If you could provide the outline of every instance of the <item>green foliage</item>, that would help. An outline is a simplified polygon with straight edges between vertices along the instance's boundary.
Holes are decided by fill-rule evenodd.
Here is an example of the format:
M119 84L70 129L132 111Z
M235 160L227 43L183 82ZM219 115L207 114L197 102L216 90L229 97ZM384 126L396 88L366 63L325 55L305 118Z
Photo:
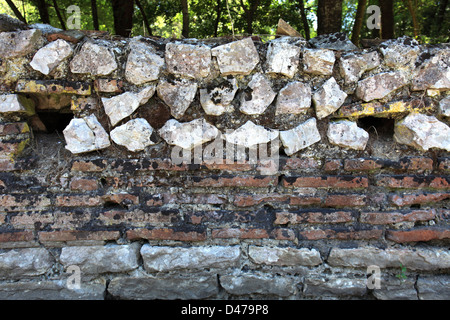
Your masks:
M278 19L282 18L301 33L305 34L300 13L300 0L189 0L190 37L201 38L232 35L232 22L235 35L245 34L248 29L247 11L251 8L251 3L258 2L251 25L252 33L262 35L274 35ZM443 9L444 0L412 0L420 30L418 40L422 43L448 42L450 25L450 5ZM181 37L182 21L182 9L180 0L140 0L149 23L153 35L164 37ZM394 0L394 22L395 36L414 36L412 17L405 0ZM68 18L66 11L67 7L74 4L78 5L81 10L81 29L93 29L93 24L91 6L91 0L56 0L64 20ZM114 24L111 0L97 0L99 28L114 34ZM350 38L355 18L358 0L343 0L342 31L347 33ZM13 0L16 6L22 13L30 24L40 22L40 17L35 0ZM318 0L303 0L308 21L311 37L316 36L317 22L316 12ZM148 34L143 22L143 14L135 4L132 36ZM46 0L51 25L61 28L52 0ZM371 30L363 23L361 38L375 38L380 36L379 30ZM5 1L0 1L0 13L14 14ZM378 0L368 0L368 6L373 4L378 5ZM232 21L231 21L227 9L227 1ZM366 13L364 21L368 18Z
M407 277L405 273L406 273L406 267L405 267L401 264L400 263L401 271L400 273L395 276L402 282L407 279Z

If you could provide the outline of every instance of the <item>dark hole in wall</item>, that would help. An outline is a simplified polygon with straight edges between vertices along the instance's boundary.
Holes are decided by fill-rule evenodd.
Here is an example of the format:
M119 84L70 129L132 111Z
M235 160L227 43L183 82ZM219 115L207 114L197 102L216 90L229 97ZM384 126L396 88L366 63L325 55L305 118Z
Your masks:
M73 118L73 113L51 112L38 112L37 114L40 120L44 126L46 130L45 132L50 134L53 133L62 133L64 129L68 126L70 122Z
M394 131L395 119L382 118L372 117L368 117L360 118L358 121L358 126L370 133L374 133L380 137L391 137L394 135Z

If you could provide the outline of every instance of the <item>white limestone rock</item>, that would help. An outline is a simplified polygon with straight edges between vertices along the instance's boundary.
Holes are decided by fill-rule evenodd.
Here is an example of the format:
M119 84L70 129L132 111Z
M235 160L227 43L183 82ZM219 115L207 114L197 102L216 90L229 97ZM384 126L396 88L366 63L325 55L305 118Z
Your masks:
M113 53L106 47L90 42L86 42L72 60L70 64L70 68L72 73L79 74L90 74L94 76L105 76L110 74L118 68L118 66Z
M449 117L450 117L450 96L446 96L448 97L442 99L439 103L439 113L444 116Z
M417 113L412 113L395 124L394 131L394 140L399 143L408 145L418 149L424 152L432 148L442 149L450 151L450 127L433 116L429 116Z
M85 118L73 118L67 127L63 131L64 136L66 143L66 149L75 154L83 153L106 148L110 146L109 136L93 114Z
M334 65L335 61L335 55L333 51L326 49L313 49L303 48L303 56L304 72L317 75L332 75Z
M42 41L42 31L35 29L31 29L27 30L23 30L11 32L0 32L0 58L10 59L24 56L30 53L37 48Z
M219 68L222 75L249 75L259 62L260 61L258 53L251 37L236 41L213 48L211 51L212 56L217 57Z
M273 90L270 82L263 74L258 73L253 75L252 80L248 83L248 87L244 91L241 98L240 112L250 115L257 115L262 114L275 98L276 94Z
M211 49L205 45L195 45L179 43L170 43L166 45L165 53L165 57L167 68L170 73L184 77L198 79L206 77L210 74L211 62Z
M385 97L396 90L408 84L408 82L403 72L399 71L395 71L393 72L385 72L374 75L359 81L355 93L357 97L367 102L377 99L381 99Z
M409 70L413 68L416 61L421 51L419 44L417 41L408 37L401 37L401 38L389 40L381 44L379 48L384 57L384 63L386 66L395 68L397 70Z
M300 51L301 51L300 47L288 41L289 38L280 38L269 42L267 53L267 68L266 72L270 74L280 74L292 78L295 74L298 68L299 62Z
M347 96L345 92L341 90L339 85L333 77L332 77L324 83L321 88L314 93L312 97L315 106L317 119L321 119L324 118L331 114L340 108L343 104Z
M285 114L300 114L306 112L311 106L311 96L312 94L310 85L298 81L294 81L289 83L284 87L280 90L276 102L276 115Z
M422 63L422 64L417 70L417 74L412 81L412 91L418 91L425 90L429 89L443 91L450 90L450 49L441 49L436 53L429 59Z
M58 40L51 42L47 45L37 51L29 65L34 69L38 71L45 75L47 75L55 68L64 60L70 56L73 52L72 48L70 44L64 40L58 38Z
M128 56L125 71L125 76L128 81L136 85L140 85L151 81L158 80L161 70L164 65L164 59L157 55L152 47L140 41L141 37L134 37L129 44L130 52Z
M315 118L311 118L293 129L279 132L281 141L285 148L285 153L289 156L320 141L321 140L321 136L317 128L317 122Z
M199 89L200 95L200 102L206 114L211 115L219 116L226 112L229 112L233 110L231 104L233 100L238 89L237 82L235 78L225 80L218 85L212 88Z
M369 134L363 129L358 127L356 123L352 121L346 120L340 120L338 121L330 122L328 127L327 136L331 144L337 145L344 148L348 148L358 150L364 150L366 146L369 139Z
M19 95L15 94L4 94L0 95L0 113L7 113L20 112L18 113L26 112L26 109L21 102L21 99Z
M175 80L171 81L161 80L157 87L157 94L159 98L167 104L170 108L172 116L179 120L182 117L194 99L196 94L197 88L197 83L184 80Z
M110 132L111 139L117 144L121 145L127 148L129 151L136 152L144 150L147 147L156 143L151 140L151 136L153 132L153 129L150 125L145 119L141 118L137 118L129 121L122 125L117 127Z
M229 143L243 146L249 148L255 146L259 144L265 144L269 142L278 138L279 134L278 130L267 129L262 126L254 124L253 122L249 120L243 125L237 129L226 133L224 135L225 140Z
M220 131L214 126L210 124L203 118L199 118L186 123L181 123L174 119L168 120L162 128L158 132L161 137L169 144L178 146L184 149L188 149L189 150L197 146L214 139L220 134Z
M372 70L381 65L381 61L379 56L376 51L372 51L372 52L360 54L355 54L353 53L342 56L339 60L339 68L341 76L344 78L346 84L357 82L364 73L364 72Z
M135 93L129 91L119 95L108 98L102 97L102 101L104 108L105 112L108 116L110 120L112 126L114 126L123 119L131 115L140 105L144 104L152 97L156 90L154 85L146 87L139 92Z

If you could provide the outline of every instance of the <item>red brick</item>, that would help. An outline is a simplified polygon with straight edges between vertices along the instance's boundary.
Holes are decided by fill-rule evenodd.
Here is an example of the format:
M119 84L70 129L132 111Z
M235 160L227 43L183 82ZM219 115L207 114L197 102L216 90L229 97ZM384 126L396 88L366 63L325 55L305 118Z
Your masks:
M407 157L399 160L398 165L399 169L407 171L412 171L419 172L429 171L433 170L433 159L425 157Z
M296 240L296 236L294 230L285 228L274 228L270 233L270 238L272 238L278 240L288 240L292 241Z
M60 231L47 231L49 232L40 231L38 234L40 241L45 242L56 242L77 241L84 240L103 241L107 241L116 240L120 238L120 231L91 231L69 230L62 230Z
M203 166L210 170L231 171L249 171L254 169L255 165L254 164L246 163L234 163L228 164L224 162L224 163L221 164L213 163L212 164L202 163L202 167Z
M190 183L191 186L196 187L265 187L276 186L278 182L277 177L273 176L215 176L211 177L192 177Z
M324 176L320 177L283 177L283 185L286 187L301 187L324 188L368 188L368 179L365 177L343 176Z
M34 239L34 235L32 231L20 231L16 232L10 232L0 233L0 243L15 242L26 242L33 241Z
M445 200L450 198L450 193L418 193L416 194L396 194L389 197L390 202L395 205L400 206L405 206L417 204L421 204L434 203Z
M20 159L16 159L12 160L8 158L4 159L0 158L0 172L5 171L18 171L29 170L35 163L36 162L36 158Z
M123 82L121 80L109 79L96 79L94 82L94 87L97 92L108 93L120 93L124 90L122 90L123 86Z
M60 195L55 198L57 199L56 200L55 205L61 207L88 207L101 205L104 203L103 202L100 196L77 195Z
M130 240L144 239L153 240L166 240L189 241L202 241L206 240L206 231L175 231L169 228L149 229L134 229L126 231L127 238Z
M360 222L378 225L385 224L389 224L402 222L409 221L407 222L428 221L434 219L436 216L436 212L433 208L432 210L416 210L405 212L362 212L360 216Z
M121 205L129 205L133 204L135 205L139 204L139 198L138 196L126 193L116 193L114 194L108 194L104 195L101 197L103 202Z
M286 163L282 166L281 170L298 170L311 169L315 169L320 167L320 161L315 159L309 158L288 158L287 160L286 158Z
M72 166L71 171L90 172L100 172L104 170L106 166L107 162L106 160L102 159L98 159L94 160L77 160L72 163Z
M87 191L93 191L98 189L98 184L97 180L93 179L85 178L80 178L76 177L71 180L70 185L70 189L74 190Z
M384 231L375 229L373 230L337 230L327 229L323 230L319 229L317 230L308 230L299 232L300 236L306 240L318 240L327 239L350 240L367 240L380 239Z
M273 224L280 225L290 224L313 223L342 223L349 222L353 221L352 212L344 211L324 210L319 211L315 211L293 212L276 212L276 218Z
M318 197L294 195L278 194L270 194L266 195L260 194L256 194L254 195L236 195L234 201L234 205L241 207L247 207L261 204L270 203L285 203L294 206L312 205L321 203L321 198Z
M258 239L269 238L269 234L268 234L267 230L263 229L253 228L248 229L236 228L224 228L222 229L216 229L212 230L212 238L222 238L226 239L230 238L243 239Z
M119 209L115 210L110 210L100 213L97 220L106 225L117 225L124 224L134 226L140 226L142 227L149 223L153 225L174 223L180 220L180 215L178 211L174 210L161 211L153 212L145 212L142 210L121 210Z
M412 242L427 241L449 239L450 237L450 231L447 226L447 228L423 228L411 230L386 230L386 239L399 243Z
M425 188L444 189L448 189L450 186L450 177L444 176L440 177L434 176L400 176L397 175L393 176L381 176L377 177L376 185L391 188L406 188L404 189L413 188Z
M25 122L16 122L14 123L8 123L0 124L0 134L1 136L10 135L15 135L28 132L30 131L27 123Z
M0 195L0 207L7 211L19 211L25 208L32 208L36 210L47 208L51 205L51 200L47 196L41 195Z
M341 169L342 165L342 161L338 159L333 159L329 160L326 160L323 166L322 170L326 172L335 172Z
M368 159L361 158L357 159L348 159L344 161L344 169L347 171L370 171L378 169L381 169L383 166L383 162L377 159Z
M324 202L324 206L329 207L353 207L362 206L366 205L366 195L354 194L346 194L344 195L327 195L325 198Z

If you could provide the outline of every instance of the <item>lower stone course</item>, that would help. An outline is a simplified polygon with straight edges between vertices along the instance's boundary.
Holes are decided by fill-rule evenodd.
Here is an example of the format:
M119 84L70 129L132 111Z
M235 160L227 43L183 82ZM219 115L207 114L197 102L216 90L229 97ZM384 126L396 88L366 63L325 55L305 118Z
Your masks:
M450 260L448 250L420 248L411 249L401 248L389 248L383 249L370 246L355 248L331 248L331 251L270 245L245 245L155 246L148 243L133 242L128 244L114 244L86 246L66 246L62 248L49 248L41 247L21 249L3 249L0 253L0 298L8 300L22 299L31 300L45 299L82 300L113 299L137 300L146 299L245 299L262 298L285 299L423 299L448 299ZM374 266L379 268L378 280L379 286L374 286L372 270ZM80 276L77 288L76 275Z

